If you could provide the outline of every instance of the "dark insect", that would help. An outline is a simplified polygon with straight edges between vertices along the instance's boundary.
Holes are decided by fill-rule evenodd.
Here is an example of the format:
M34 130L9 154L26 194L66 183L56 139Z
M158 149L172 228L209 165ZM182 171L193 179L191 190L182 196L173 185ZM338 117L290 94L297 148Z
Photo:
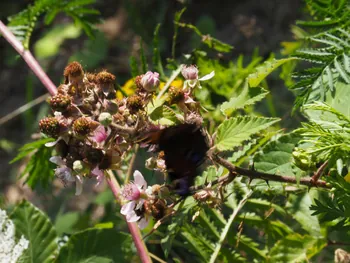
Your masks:
M158 151L164 151L164 158L170 180L173 182L176 193L180 195L185 196L189 194L189 187L193 185L197 173L197 169L204 161L207 152L209 148L206 137L200 126L193 124L182 124L173 126L160 130L148 133L146 141L149 143L157 145Z

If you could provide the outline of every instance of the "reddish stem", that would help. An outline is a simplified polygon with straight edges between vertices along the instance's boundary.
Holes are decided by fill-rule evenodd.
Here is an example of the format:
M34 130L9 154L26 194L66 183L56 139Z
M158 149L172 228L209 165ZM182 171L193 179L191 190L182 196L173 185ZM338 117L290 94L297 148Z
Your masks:
M136 224L137 223L127 222L127 225L132 236L134 243L139 254L140 258L143 263L150 263L152 262L150 257L146 246L142 239L141 234L138 227ZM107 178L106 176L107 180L109 186L113 193L117 201L120 201L120 196L119 191L120 193L120 187L114 176L112 172L109 172Z
M57 90L56 87L50 79L43 70L37 61L33 56L29 50L25 50L25 49L21 43L21 42L16 39L16 38L8 28L0 21L0 32L7 41L7 42L11 44L18 53L22 56L25 61L49 92L52 95L56 94Z

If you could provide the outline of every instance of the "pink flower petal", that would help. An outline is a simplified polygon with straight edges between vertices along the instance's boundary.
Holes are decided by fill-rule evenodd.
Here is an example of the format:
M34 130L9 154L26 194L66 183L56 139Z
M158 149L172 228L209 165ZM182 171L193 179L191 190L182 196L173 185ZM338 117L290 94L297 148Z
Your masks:
M102 170L97 167L99 166L96 166L91 172L92 175L96 176L97 183L96 186L97 186L102 182L104 178L104 174Z
M62 157L58 156L54 156L52 157L48 160L51 160L49 161L59 166L65 166L65 162L63 161Z
M122 206L121 210L121 214L126 215L130 213L134 210L135 206L135 201L130 201L132 202L129 202Z
M137 170L136 169L133 175L134 177L134 181L137 186L142 189L146 189L147 187L147 183L141 173Z
M130 212L130 213L126 215L126 218L128 222L137 222L140 218L140 216L136 215L135 211L134 211Z
M80 195L82 193L83 187L83 179L80 175L76 175L76 191L75 195Z
M144 216L143 219L142 217L138 223L139 228L142 229L146 228L148 226L149 222L149 220L147 220Z

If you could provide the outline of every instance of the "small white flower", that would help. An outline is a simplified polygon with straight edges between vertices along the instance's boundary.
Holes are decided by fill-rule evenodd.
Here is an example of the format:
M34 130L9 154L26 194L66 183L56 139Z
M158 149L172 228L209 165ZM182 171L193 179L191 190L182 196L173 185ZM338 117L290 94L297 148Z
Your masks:
M5 211L0 209L0 263L16 263L18 259L23 253L24 250L27 249L29 245L29 241L22 235L19 241L16 244L15 237L15 227L12 221L8 217Z
M190 91L196 87L197 87L200 89L202 88L200 84L200 81L205 81L210 79L214 77L215 76L215 72L213 71L210 73L200 78L198 78L198 71L197 67L193 65L189 66L183 65L182 72L182 74L186 80L185 80L183 88L183 90L187 91L191 92ZM188 87L190 88L188 91Z

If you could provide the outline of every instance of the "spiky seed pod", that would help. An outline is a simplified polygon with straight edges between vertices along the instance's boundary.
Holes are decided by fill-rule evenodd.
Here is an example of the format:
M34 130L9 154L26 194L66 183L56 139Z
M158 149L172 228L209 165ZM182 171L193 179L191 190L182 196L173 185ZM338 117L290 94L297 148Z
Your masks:
M50 105L52 109L52 110L62 112L66 111L71 104L71 100L70 96L66 95L58 94L52 97L51 97L50 101Z
M169 97L169 101L168 99L170 105L176 104L184 100L184 94L183 89L172 86L169 89L168 93Z
M83 80L84 74L83 68L82 68L81 64L75 61L67 65L64 71L65 83L66 84L70 83L72 84L76 84Z
M39 121L39 127L41 132L51 137L56 138L59 136L60 130L60 125L58 120L54 117L48 117Z
M142 91L143 87L141 83L141 80L144 75L143 74L141 75L136 76L134 82L136 86L140 91L141 89Z
M75 133L79 135L84 136L88 135L89 133L93 131L93 123L89 118L83 117L79 117L81 118L76 119L73 124L73 129Z
M144 105L143 104L143 100L141 96L137 95L133 95L129 97L128 96L126 105L129 110L131 114L134 114L143 109Z

